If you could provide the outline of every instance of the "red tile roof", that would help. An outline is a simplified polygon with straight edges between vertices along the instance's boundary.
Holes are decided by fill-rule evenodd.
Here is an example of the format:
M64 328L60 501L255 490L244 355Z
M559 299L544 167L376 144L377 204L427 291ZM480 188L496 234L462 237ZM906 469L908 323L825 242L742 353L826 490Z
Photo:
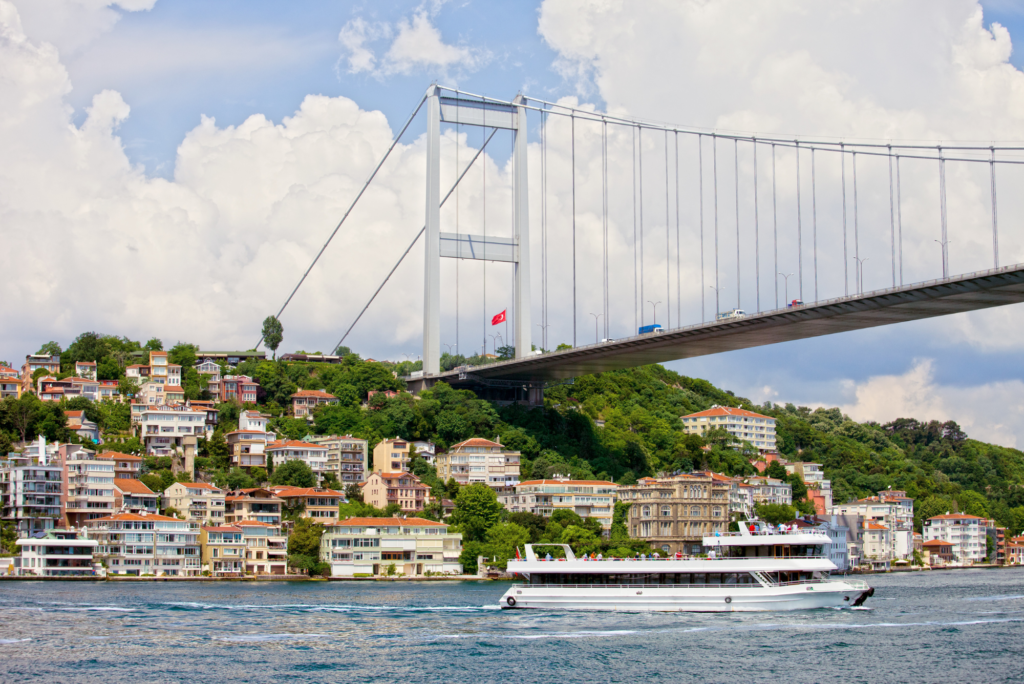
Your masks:
M326 451L328 447L309 443L308 443L297 440L284 440L280 441L274 442L266 446L268 451L272 449L292 448L313 449Z
M420 518L393 518L354 517L341 521L326 523L325 526L357 526L368 527L391 526L442 526L447 527L447 524Z
M725 407L716 407L708 410L682 416L685 418L719 416L732 416L761 418L775 420L769 416L755 413L741 408Z
M162 521L187 522L177 518L165 516L157 514L148 514L144 515L131 513L118 513L110 516L89 520L86 524L105 521L140 521L151 520Z
M203 530L215 532L242 532L241 528L236 526L201 526L202 531Z
M223 491L213 485L207 483L185 482L179 482L173 484L181 484L187 488L210 489L208 490Z
M503 447L500 444L483 438L472 438L454 445L449 450L454 450L460 447L472 446L491 447Z
M76 411L65 410L64 413L67 417L71 418L75 418L84 417L84 410L74 410Z
M923 546L952 546L952 542L936 539L934 540L930 540L923 543Z
M304 398L309 397L318 398L335 399L335 396L320 390L300 390L290 396L293 398Z
M124 493L141 494L156 494L151 489L139 480L128 478L114 478L114 486L119 489Z
M542 480L533 480L520 483L520 486L525 485L552 484L590 485L607 485L616 486L614 482L591 480L563 480L546 479Z
M143 461L142 457L134 455L111 451L107 451L96 455L96 458L132 461Z
M271 487L271 489L278 497L285 498L322 496L330 497L334 496L341 497L345 495L341 492L329 489L303 488L289 486Z
M941 520L964 519L983 520L983 518L977 516L962 514L953 513L955 514L946 514L942 515L934 516L927 520Z

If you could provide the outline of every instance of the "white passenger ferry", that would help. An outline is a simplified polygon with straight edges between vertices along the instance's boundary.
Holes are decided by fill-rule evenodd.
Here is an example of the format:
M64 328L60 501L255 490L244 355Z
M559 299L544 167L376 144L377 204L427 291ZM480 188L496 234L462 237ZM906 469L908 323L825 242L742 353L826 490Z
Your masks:
M590 610L720 612L799 610L861 606L875 591L862 580L843 578L830 579L829 573L837 569L825 552L830 540L826 534L812 531L773 532L762 524L752 532L741 524L739 533L703 538L704 546L709 549L707 557L680 557L636 559L577 559L567 544L526 545L526 558L508 561L508 569L526 581L512 585L499 602L502 608ZM565 558L539 557L533 547L552 546L563 548Z

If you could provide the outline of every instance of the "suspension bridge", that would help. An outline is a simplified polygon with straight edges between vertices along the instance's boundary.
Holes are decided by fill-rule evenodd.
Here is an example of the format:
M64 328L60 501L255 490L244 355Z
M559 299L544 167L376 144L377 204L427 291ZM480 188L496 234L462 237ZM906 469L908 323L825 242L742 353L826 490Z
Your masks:
M424 239L423 371L408 380L413 392L443 381L498 399L540 402L545 384L585 374L693 357L1024 302L1024 264L1000 265L998 171L1024 166L1024 146L861 141L749 135L697 129L620 116L523 96L504 101L434 85L427 91L277 314L279 318L420 112L426 116L425 222L336 345L340 347L420 239ZM441 372L442 299L455 307L455 353L460 339L459 298L442 298L441 259L482 262L482 350L486 353L488 333L486 264L507 264L511 278L509 316L514 359ZM509 133L510 234L487 233L486 163L481 164L482 214L469 219L480 233L461 230L458 191L500 131ZM539 186L540 322L534 325L531 286L530 121L538 135ZM553 294L559 311L571 309L571 348L548 352L548 330L552 325L550 256L561 257L554 268L572 284ZM442 197L442 129L456 129L454 183ZM599 174L577 169L577 147L584 136L600 150ZM555 133L567 134L568 174L549 169ZM549 217L551 185L559 183L569 191L568 216ZM885 287L864 291L866 261L883 262ZM461 164L459 131L480 130L480 146ZM632 221L632 243L612 247L609 234L629 236L630 228L615 211L626 205ZM442 232L441 209L455 195L455 231ZM957 244L957 259L975 268L969 272L950 273L950 244ZM586 316L593 317L594 342L581 344ZM571 254L548 245L556 226ZM1024 239L1013 233L1009 253L1024 253ZM597 202L582 190L601 176ZM626 334L611 340L612 330L622 330L631 308L633 321ZM582 254L599 254L600 269L592 263L580 263ZM581 309L583 300L599 303L599 313ZM658 211L651 217L651 193L657 194ZM628 151L629 161L614 157L619 149ZM658 305L662 305L664 325L657 324ZM951 214L963 227L951 231ZM936 259L921 256L937 246ZM955 180L952 193L946 185L951 172ZM931 268L937 277L919 278Z

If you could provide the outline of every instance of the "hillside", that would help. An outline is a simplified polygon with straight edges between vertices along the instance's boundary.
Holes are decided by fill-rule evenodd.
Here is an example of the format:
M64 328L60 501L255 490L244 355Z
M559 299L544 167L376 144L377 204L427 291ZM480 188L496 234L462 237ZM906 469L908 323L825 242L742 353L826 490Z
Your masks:
M732 475L753 474L753 450L713 436L710 453L701 438L683 433L680 416L719 404L741 407L778 418L778 450L789 459L820 462L833 485L835 502L871 495L887 487L904 490L916 500L917 520L950 510L992 517L1015 532L1024 530L1024 452L972 440L953 422L923 421L901 417L883 425L851 421L836 408L813 410L788 404L755 404L702 380L686 377L656 365L577 378L576 382L547 389L544 409L496 405L442 384L416 398L404 393L390 399L377 395L363 408L370 390L403 389L399 376L410 366L368 362L351 353L339 364L262 361L247 361L231 372L253 376L260 382L260 408L274 416L270 427L294 439L311 432L350 434L368 439L371 447L385 437L432 440L442 449L471 436L500 437L502 443L523 451L523 479L559 473L629 482L648 474L709 468ZM0 447L41 433L52 439L73 439L56 408L29 397L0 401ZM122 378L127 352L161 346L158 339L144 345L124 339L86 334L70 346L68 357L98 361L105 376ZM141 447L135 438L127 438L128 416L124 406L92 405L86 399L74 399L59 408L84 408L112 439L105 448L128 451ZM220 435L237 426L238 405L222 404L219 433L208 443L203 440L198 465L215 481L226 482L226 448ZM285 416L290 394L299 389L324 389L340 399L339 405L318 408L313 425ZM192 398L201 398L203 385L194 370L195 346L180 344L171 349L172 362L183 364ZM147 459L147 465L166 485L173 481L166 459ZM234 484L247 484L241 473L234 473Z

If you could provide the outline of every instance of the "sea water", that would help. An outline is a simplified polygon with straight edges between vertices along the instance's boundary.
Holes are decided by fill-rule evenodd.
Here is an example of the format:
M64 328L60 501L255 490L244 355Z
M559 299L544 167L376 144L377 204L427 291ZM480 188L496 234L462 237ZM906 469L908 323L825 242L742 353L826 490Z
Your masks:
M500 610L497 603L508 584L492 582L221 582L0 582L0 681L164 682L530 682L584 683L611 682L820 682L975 682L1024 681L1024 568L1020 569L938 571L865 576L877 591L862 609L732 614L665 614Z

